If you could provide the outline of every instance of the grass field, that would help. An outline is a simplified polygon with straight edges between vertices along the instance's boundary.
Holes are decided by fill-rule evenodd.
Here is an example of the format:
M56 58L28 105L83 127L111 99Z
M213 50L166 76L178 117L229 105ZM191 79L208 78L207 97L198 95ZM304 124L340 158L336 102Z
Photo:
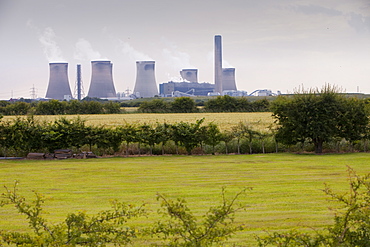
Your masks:
M81 115L81 118L86 119L88 124L97 125L115 126L122 125L126 123L134 123L141 124L145 123L150 124L155 124L156 122L163 123L165 122L170 123L174 123L182 121L185 122L193 122L204 117L205 119L205 124L212 122L216 123L221 129L228 129L242 121L249 124L257 129L264 129L274 122L271 116L271 113L172 113L160 114L136 113L134 114L123 114ZM62 116L34 116L41 121L52 121ZM14 116L4 116L4 121L14 119ZM77 117L76 115L66 115L65 117L69 119Z
M351 166L360 174L369 173L370 154L364 153L320 155L300 155L284 153L285 154L198 156L165 156L92 159L88 160L36 161L23 160L19 161L0 160L0 184L10 186L14 185L14 180L20 180L19 192L32 201L32 189L46 195L47 200L45 206L49 222L58 222L64 219L68 212L84 210L91 214L109 208L109 200L116 199L136 204L146 203L149 217L141 220L138 224L149 225L159 218L156 212L160 204L155 200L157 191L171 198L185 198L196 215L203 214L211 205L217 205L220 201L221 188L225 185L230 197L246 186L254 188L238 201L248 206L246 211L239 212L236 216L236 221L245 225L245 229L230 240L238 246L255 246L254 235L264 234L264 230L284 230L294 228L309 230L311 227L318 230L332 222L333 215L327 208L334 205L322 191L326 182L338 191L347 191L347 165ZM14 207L2 207L0 211L0 229L18 229L22 226L20 218L13 211Z

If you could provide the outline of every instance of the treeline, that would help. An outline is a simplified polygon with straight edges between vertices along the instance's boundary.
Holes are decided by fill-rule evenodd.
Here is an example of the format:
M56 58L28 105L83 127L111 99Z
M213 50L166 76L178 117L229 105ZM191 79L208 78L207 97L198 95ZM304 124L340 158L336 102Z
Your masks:
M226 95L222 96L219 96L213 99L210 99L204 103L204 108L199 109L193 99L188 97L180 97L171 102L167 102L162 99L156 99L149 101L143 102L139 107L138 111L148 113L193 113L201 111L204 112L266 112L270 110L270 103L268 100L264 99L254 101L250 101L244 97L233 97Z
M246 122L240 122L226 130L222 130L214 123L204 124L204 119L200 119L193 123L181 122L170 124L166 123L146 124L125 124L117 127L95 126L88 125L80 116L70 120L62 117L50 123L37 121L33 116L19 117L11 121L0 121L0 156L25 156L31 152L51 153L57 149L71 149L75 152L91 151L98 155L140 155L145 154L149 155L178 154L227 154L231 153L242 154L281 152L289 151L296 152L314 151L316 146L307 139L294 145L281 143L276 137L276 130L273 128L263 131L254 128ZM324 150L332 152L353 151L367 151L369 135L365 135L357 141L341 139L325 142Z
M76 100L66 101L51 100L49 101L45 101L33 102L29 103L20 101L14 102L0 101L0 114L5 115L25 115L29 114L42 115L64 115L87 114L116 114L122 112L121 108L120 103L107 101L107 102L92 101L87 100L81 101Z
M208 112L265 112L270 110L270 103L267 99L257 100L252 102L243 97L231 97L226 95L214 98L200 104L195 102L193 98L185 97L180 97L167 101L161 98L140 102L133 104L129 104L125 102L100 101L88 98L81 101L74 100L68 101L60 101L56 100L33 102L18 101L16 102L0 101L0 114L5 115L25 115L29 114L40 115L66 115L89 114L117 114L126 112L123 108L128 105L138 107L138 112L145 113L185 113Z
M269 134L256 131L243 122L233 127L231 131L221 131L217 125L213 123L204 125L204 118L193 123L181 122L172 124L164 123L158 123L154 125L144 124L139 125L135 124L126 124L118 127L90 126L86 124L84 120L79 117L69 120L63 117L58 119L51 123L37 121L33 116L25 118L19 117L11 121L2 121L0 124L0 144L2 155L7 156L13 155L20 156L25 156L30 152L52 152L56 149L72 149L76 151L86 150L95 152L98 154L123 154L127 155L146 154L178 154L207 153L223 152L229 153L231 143L235 140L237 147L230 150L240 153L245 150L243 140L248 140L248 152L253 153L252 141L263 138L267 138ZM264 140L262 141L262 151L266 152ZM222 147L220 146L223 141Z

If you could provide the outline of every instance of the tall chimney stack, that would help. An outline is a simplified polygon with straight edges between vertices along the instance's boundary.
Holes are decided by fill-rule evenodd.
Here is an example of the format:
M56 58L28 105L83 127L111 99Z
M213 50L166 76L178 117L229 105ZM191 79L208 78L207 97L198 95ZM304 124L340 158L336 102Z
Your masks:
M155 61L136 61L137 68L137 72L136 81L134 89L134 94L138 97L153 97L158 94L158 90L155 77Z
M116 93L113 81L112 68L113 64L109 61L102 61L98 60L100 61L91 61L92 67L92 71L91 82L88 94L89 97L106 98L112 98L116 97Z
M68 63L64 62L54 62L50 63L49 62L50 71L49 82L47 91L45 97L48 98L60 100L64 100L66 95L71 96L72 94L70 88L68 77Z
M215 92L221 94L222 94L223 89L222 84L222 44L221 35L216 35L215 38L215 54L214 58L215 66L214 68L215 76L214 80L215 84Z

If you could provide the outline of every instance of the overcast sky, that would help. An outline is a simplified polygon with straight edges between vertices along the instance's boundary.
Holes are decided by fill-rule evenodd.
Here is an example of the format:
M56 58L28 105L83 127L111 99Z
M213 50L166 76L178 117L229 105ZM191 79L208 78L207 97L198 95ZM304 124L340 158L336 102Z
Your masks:
M337 85L347 92L357 92L370 93L370 0L190 0L184 1L171 0L0 0L0 98L5 99L22 97L30 98L31 87L37 88L37 97L45 97L49 76L49 61L65 61L69 63L69 79L71 88L74 92L76 76L76 64L81 64L85 94L87 94L91 77L91 59L110 59L113 64L113 77L117 93L128 89L133 90L136 77L136 60L154 60L156 64L156 76L157 84L179 78L179 71L184 68L197 68L199 81L214 83L213 58L214 35L222 35L224 67L235 67L237 89L249 92L259 89L279 90L283 93L291 92L302 85L306 88L322 86L326 83Z

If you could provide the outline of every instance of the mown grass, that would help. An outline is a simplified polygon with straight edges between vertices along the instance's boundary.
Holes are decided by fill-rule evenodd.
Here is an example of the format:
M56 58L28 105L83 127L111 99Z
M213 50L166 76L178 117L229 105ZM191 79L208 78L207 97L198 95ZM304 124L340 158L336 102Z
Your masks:
M124 114L107 114L85 115L80 115L81 118L86 120L87 124L96 125L116 126L123 125L126 123L137 124L155 124L156 122L161 123L168 122L166 123L189 122L194 122L199 119L205 118L205 124L212 122L216 124L222 129L229 129L233 126L238 124L241 121L249 124L257 130L266 128L273 123L273 119L271 113L265 112L263 113L170 113L160 114L156 113L150 114L146 113ZM40 121L50 122L61 117L60 115L55 116L52 115L48 116L36 116L34 117ZM4 116L3 122L16 118L14 116ZM76 118L78 115L66 115L62 117L65 117L69 119Z
M144 203L149 211L149 217L141 219L137 224L148 226L158 219L157 211L159 203L156 199L156 193L162 193L171 198L185 198L196 215L204 214L210 206L219 205L221 188L225 186L230 197L245 187L253 187L252 191L240 198L239 202L248 206L246 211L239 212L236 216L236 222L244 224L245 230L237 234L231 241L241 246L255 246L254 235L264 234L264 230L284 230L294 228L309 230L311 228L319 230L332 222L333 215L327 208L334 205L322 191L325 182L339 191L346 191L347 187L346 173L347 165L351 166L360 174L369 173L369 155L365 153L319 155L300 155L284 153L285 154L198 156L163 156L95 159L86 160L40 161L0 161L0 184L10 186L14 185L14 180L20 181L19 191L31 201L33 189L47 196L45 205L49 222L59 222L64 219L67 213L82 210L92 213L109 208L109 200L116 199L138 205ZM0 229L18 229L25 226L12 207L0 208Z

